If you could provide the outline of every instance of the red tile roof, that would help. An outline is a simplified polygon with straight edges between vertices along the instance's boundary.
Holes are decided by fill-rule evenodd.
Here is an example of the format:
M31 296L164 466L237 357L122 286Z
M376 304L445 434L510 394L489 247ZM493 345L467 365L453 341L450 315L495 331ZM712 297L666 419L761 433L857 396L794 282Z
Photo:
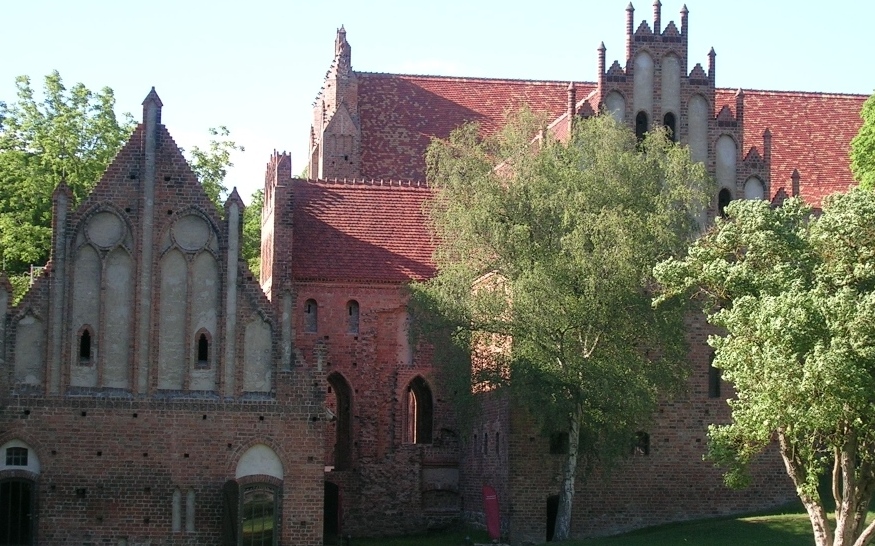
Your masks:
M859 113L867 96L861 95L749 90L744 90L744 149L741 155L745 156L753 145L763 152L763 133L768 128L772 135L771 180L771 200L782 190L789 196L791 192L791 176L794 169L798 169L800 176L800 193L812 206L819 206L823 197L837 191L843 191L855 183L849 170L849 145L862 123ZM726 104L735 112L735 90L717 89L715 113Z
M452 130L467 122L479 122L484 135L493 133L503 125L507 114L525 105L535 111L546 112L550 120L560 117L567 109L567 82L464 78L368 73L357 73L359 80L358 93L362 135L361 173L364 178L425 179L424 153L433 137L447 138ZM590 82L575 82L577 97L586 97L597 85Z
M293 275L296 280L318 280L403 283L413 279L426 279L434 276L435 268L432 259L434 245L423 210L423 203L432 194L424 183L366 181L315 181L293 180L292 192L294 202Z

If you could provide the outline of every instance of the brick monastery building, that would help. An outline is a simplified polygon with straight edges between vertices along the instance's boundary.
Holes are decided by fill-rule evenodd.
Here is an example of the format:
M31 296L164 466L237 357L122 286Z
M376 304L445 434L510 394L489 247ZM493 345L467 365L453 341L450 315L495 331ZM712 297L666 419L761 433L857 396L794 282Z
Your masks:
M789 195L801 195L816 206L828 194L854 184L848 168L848 143L858 130L864 96L717 88L714 51L704 66L688 63L688 11L663 27L658 0L651 21L635 26L632 5L627 10L625 55L607 66L605 46L599 47L596 82L529 81L385 74L353 71L345 30L338 30L334 58L314 108L308 180L293 179L291 157L274 153L268 164L263 215L261 280L253 278L240 256L242 203L235 190L219 212L205 195L161 119L162 103L153 89L143 104L143 119L88 198L73 209L71 192L62 185L54 193L52 261L19 305L11 306L9 282L0 281L0 544L105 544L120 545L269 544L317 546L341 533L355 537L418 531L465 519L482 520L481 486L488 483L498 490L503 530L514 544L542 543L552 531L561 456L503 392L485 396L473 430L460 431L427 351L409 346L405 284L434 275L433 242L421 210L426 198L424 151L433 137L443 138L463 122L478 121L484 134L497 130L508 111L524 105L551 115L550 131L563 138L574 118L605 110L638 132L664 124L716 178L718 186L709 214L736 198L767 199L777 205ZM704 324L690 321L690 383L686 396L662 407L633 456L612 472L578 485L573 522L575 535L607 534L658 523L735 513L774 506L795 496L776 454L764 457L748 490L727 491L717 469L702 460L707 424L728 419L727 390L710 364Z

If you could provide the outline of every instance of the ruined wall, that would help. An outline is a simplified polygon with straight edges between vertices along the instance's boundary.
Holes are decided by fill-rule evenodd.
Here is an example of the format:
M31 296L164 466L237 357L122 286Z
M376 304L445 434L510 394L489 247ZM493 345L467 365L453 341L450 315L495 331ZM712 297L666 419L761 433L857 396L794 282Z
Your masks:
M378 536L420 531L458 521L460 510L458 454L459 438L449 401L431 364L429 351L413 351L408 338L405 288L394 284L378 285L373 284L298 282L295 287L296 362L309 369L323 365L325 404L336 419L327 425L324 448L325 480L339 487L344 518L342 532L354 536ZM415 444L409 428L412 424L408 413L409 387L416 378L423 379L431 391L431 438L422 437ZM343 398L338 397L338 384L348 386L348 423L343 415ZM350 302L356 302L357 327L352 327ZM349 441L337 430L348 426Z

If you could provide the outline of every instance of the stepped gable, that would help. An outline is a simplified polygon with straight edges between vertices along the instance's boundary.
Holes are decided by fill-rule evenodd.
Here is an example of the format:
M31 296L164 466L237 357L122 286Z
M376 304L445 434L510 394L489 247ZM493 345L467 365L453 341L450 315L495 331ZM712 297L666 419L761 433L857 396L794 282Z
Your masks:
M534 111L546 112L551 121L566 112L568 82L445 77L367 73L358 73L359 103L362 137L362 176L366 179L425 179L425 152L432 138L447 138L452 130L467 122L479 122L483 135L492 134L504 125L507 114L526 105ZM597 87L593 82L574 82L578 96L585 96Z
M158 128L158 144L155 154L156 159L155 174L155 224L159 231L167 221L173 221L176 213L198 208L208 214L214 223L220 224L220 217L215 206L206 194L183 154L165 126L161 123ZM141 180L145 170L145 125L140 123L111 163L88 197L82 201L72 216L73 226L83 217L91 213L96 206L111 203L121 210L136 224L140 213L142 194Z
M403 283L430 278L436 274L432 258L434 244L423 209L423 204L433 193L424 183L405 181L311 181L297 179L292 181L294 204L293 276L298 280L352 281L378 283Z
M812 206L819 207L824 196L839 191L844 191L855 184L849 168L849 143L859 130L862 123L859 113L867 96L862 95L751 90L745 89L743 126L745 142L759 142L765 130L770 129L772 140L770 181L772 193L768 198L773 201L782 187L789 191L793 169L798 169L800 181L800 195ZM736 90L717 89L715 111L719 111L724 106L734 107Z

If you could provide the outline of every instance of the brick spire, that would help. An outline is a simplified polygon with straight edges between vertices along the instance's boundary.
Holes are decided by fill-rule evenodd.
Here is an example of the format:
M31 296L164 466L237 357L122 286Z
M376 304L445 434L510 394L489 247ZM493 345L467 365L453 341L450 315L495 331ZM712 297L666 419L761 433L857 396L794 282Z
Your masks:
M634 25L634 7L630 1L626 9L627 16L626 19L626 54L627 68L632 56L632 49Z
M660 0L654 0L653 5L653 13L654 27L653 29L654 35L659 35L661 31L661 9L662 5Z

